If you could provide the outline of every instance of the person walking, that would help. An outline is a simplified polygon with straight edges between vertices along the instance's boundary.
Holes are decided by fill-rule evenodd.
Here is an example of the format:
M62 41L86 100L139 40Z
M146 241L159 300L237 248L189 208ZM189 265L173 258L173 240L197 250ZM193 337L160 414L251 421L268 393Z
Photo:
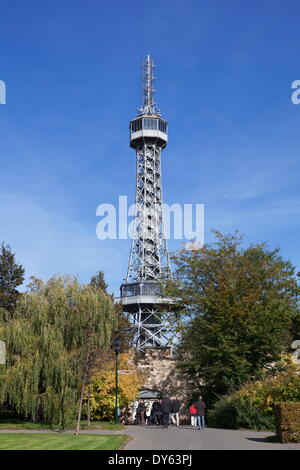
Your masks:
M151 408L150 418L149 421L150 425L154 425L155 423L155 414L154 416L155 410L155 403L157 402L153 402Z
M177 426L179 426L179 419L180 405L180 401L176 398L172 400L172 411L171 416L172 420L172 424L174 424Z
M143 425L145 424L145 405L144 400L141 400L139 403L137 410L137 415L138 415L140 420L140 424Z
M150 402L146 404L146 409L145 413L146 419L146 425L150 425L151 423L151 413L153 404L154 403Z
M191 419L191 426L195 426L196 428L197 422L197 409L194 402L189 407L189 411Z
M153 424L156 425L161 425L161 418L162 414L161 409L161 401L159 400L158 402L158 400L154 402L152 407L153 419Z
M162 423L164 428L168 428L171 410L171 402L169 398L168 397L164 397L166 398L163 398L161 407L162 415Z
M132 404L131 411L131 415L130 420L136 424L139 424L137 423L138 419L137 416L137 412L138 404L139 404L138 400L134 400Z
M205 417L204 419L205 413L206 405L202 398L202 396L199 396L199 398L197 402L195 404L197 411L197 425L198 425L197 429L200 430L204 429L205 427Z

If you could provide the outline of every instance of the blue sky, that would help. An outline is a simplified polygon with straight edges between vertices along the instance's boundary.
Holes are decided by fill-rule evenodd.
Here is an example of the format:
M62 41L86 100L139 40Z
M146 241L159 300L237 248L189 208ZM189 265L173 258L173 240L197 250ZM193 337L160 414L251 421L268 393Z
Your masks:
M11 245L27 274L46 279L56 273L72 273L85 283L99 269L104 270L111 291L118 292L119 285L126 273L130 240L98 240L96 236L96 207L102 203L117 203L119 195L128 195L129 201L134 202L135 180L135 156L128 144L128 123L135 115L141 99L140 62L149 51L157 64L156 98L164 116L169 122L169 145L163 153L164 200L168 203L205 203L205 240L211 241L211 228L229 233L238 228L245 236L245 244L268 241L271 247L281 247L283 255L299 267L300 162L299 153L300 106L291 103L291 83L300 78L299 45L299 4L295 1L170 0L130 1L75 0L13 1L2 0L0 22L0 78L7 84L7 105L0 105L0 238ZM171 251L182 247L181 241L170 243Z

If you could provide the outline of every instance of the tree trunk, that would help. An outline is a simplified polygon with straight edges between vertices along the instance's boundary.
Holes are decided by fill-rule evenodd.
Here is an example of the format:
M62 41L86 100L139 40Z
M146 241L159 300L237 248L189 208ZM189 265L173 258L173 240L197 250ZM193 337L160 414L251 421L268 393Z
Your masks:
M90 385L88 388L88 392L87 409L87 425L90 426L90 398L91 394Z
M80 397L78 413L77 421L76 432L75 434L77 435L79 434L80 426L81 417L82 411L82 406L84 394L85 386L85 379L84 377L81 389L81 393Z

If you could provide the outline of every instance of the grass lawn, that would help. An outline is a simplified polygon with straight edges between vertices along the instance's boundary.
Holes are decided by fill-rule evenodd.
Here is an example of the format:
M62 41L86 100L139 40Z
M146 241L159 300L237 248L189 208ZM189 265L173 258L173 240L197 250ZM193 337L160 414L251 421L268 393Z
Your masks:
M50 427L51 426L41 423L37 423L18 421L20 420L11 419L13 420L0 420L0 430L32 430L49 429Z
M129 437L122 435L78 435L78 436L71 434L21 434L17 433L5 434L0 434L0 450L117 450Z
M106 430L122 430L126 427L122 424L116 424L113 422L95 421L91 421L90 425L88 427L87 421L81 421L81 429L84 430L95 430L99 429Z
M28 421L24 421L16 419L0 419L0 430L32 430L49 429L52 427L48 424L40 423L35 423ZM116 424L112 422L94 421L91 422L90 426L87 425L87 421L81 421L81 430L97 430L95 429L103 430L120 430L124 429L124 425L120 424ZM66 429L76 429L76 422L72 425L67 425Z

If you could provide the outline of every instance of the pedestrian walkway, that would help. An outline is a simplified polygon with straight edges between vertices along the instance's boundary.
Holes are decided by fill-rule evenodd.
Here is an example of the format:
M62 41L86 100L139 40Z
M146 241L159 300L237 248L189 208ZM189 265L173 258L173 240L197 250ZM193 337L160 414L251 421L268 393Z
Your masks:
M265 437L275 435L269 432L238 431L207 428L204 430L198 430L189 426L184 426L176 427L170 426L166 429L148 426L128 426L126 430L132 438L125 446L123 450L276 450L280 449L291 450L291 449L300 450L300 444L274 444L265 441Z

